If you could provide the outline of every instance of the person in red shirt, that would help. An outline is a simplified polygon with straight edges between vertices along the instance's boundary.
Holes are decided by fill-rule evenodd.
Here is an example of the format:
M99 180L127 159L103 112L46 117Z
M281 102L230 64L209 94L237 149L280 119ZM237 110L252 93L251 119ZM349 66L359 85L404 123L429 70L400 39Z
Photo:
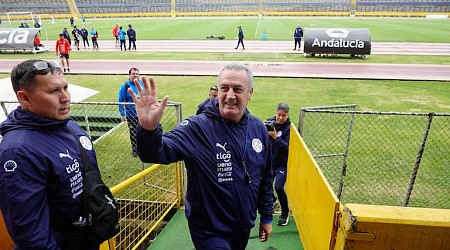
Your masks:
M37 47L42 47L42 48L44 47L43 44L42 45L39 37L38 34L35 34L34 41L34 45L37 50L39 48Z
M115 47L118 47L119 45L119 37L118 33L119 29L119 25L117 23L113 29L112 33L115 38Z
M65 39L63 34L59 34L59 38L56 42L56 54L61 60L61 64L63 67L65 73L67 71L70 72L69 58L69 54L71 49L69 41L66 39ZM66 63L63 62L65 61Z

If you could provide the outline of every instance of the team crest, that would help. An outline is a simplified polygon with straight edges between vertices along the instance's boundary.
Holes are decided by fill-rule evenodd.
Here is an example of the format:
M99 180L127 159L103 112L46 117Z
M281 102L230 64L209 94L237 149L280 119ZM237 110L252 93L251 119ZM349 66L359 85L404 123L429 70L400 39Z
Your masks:
M256 138L252 140L252 148L256 151L254 152L260 153L262 151L263 147L262 142L257 138Z
M87 150L92 150L93 147L92 144L91 140L86 136L81 136L79 139L82 146Z

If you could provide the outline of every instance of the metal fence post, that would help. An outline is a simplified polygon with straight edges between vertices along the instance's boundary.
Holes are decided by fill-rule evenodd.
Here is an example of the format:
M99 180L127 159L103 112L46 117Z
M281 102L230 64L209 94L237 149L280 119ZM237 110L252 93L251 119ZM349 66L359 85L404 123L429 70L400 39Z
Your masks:
M420 165L420 164L423 154L425 147L426 142L431 125L434 114L435 113L429 113L428 116L428 120L424 134L422 140L416 159L414 167L412 174L405 197L403 202L403 206L408 206L409 201L414 185Z
M355 114L356 113L352 112L348 131L347 138L344 155L343 160L341 167L341 173L337 197L339 200L341 196L344 183L344 177L346 174L347 162L348 154L350 146L351 137L353 129L354 120ZM355 111L355 109L353 106L353 111Z

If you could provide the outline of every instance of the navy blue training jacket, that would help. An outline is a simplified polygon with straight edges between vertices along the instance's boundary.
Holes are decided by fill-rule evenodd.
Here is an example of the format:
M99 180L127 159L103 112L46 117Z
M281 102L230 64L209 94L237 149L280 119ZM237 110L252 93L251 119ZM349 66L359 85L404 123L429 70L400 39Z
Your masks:
M182 122L173 130L163 134L161 125L153 132L147 131L140 127L138 128L137 143L140 157L145 162L166 164L177 161L184 160L187 171L186 215L189 222L196 226L212 232L239 232L254 227L257 209L261 216L261 222L268 223L272 221L273 207L272 175L270 143L266 128L259 119L251 115L247 110L242 120L238 123L223 120L219 112L217 99L213 99L205 106L205 110L200 115L192 116ZM251 184L247 181L243 163L244 159L248 174L251 176Z
M290 117L282 124L275 124L275 129L277 132L277 139L273 139L271 136L272 148L272 155L273 159L272 163L273 163L272 167L274 171L278 168L287 168L288 154L289 149L290 131L290 124L291 126ZM275 116L266 120L271 120L276 121Z
M28 250L33 249L58 250L66 236L49 225L50 217L55 216L70 223L76 217L78 206L82 196L83 188L83 179L80 172L85 170L81 158L79 145L67 127L74 131L82 144L89 159L94 169L98 169L95 152L91 141L84 131L70 118L63 121L58 121L46 119L24 110L19 107L8 115L7 120L0 125L0 132L3 137L0 146L0 205L8 231L14 241L16 250Z

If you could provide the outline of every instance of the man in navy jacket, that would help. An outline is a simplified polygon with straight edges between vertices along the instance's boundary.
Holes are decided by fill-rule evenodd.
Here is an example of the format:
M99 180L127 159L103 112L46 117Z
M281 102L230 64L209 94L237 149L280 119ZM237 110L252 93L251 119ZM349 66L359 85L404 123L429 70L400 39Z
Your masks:
M144 77L144 92L138 85L139 99L131 90L127 91L133 96L140 124L137 137L138 149L141 160L145 162L167 164L173 162L184 160L187 171L186 215L192 240L196 249L225 249L242 250L246 248L251 229L255 224L257 210L260 215L259 240L263 242L268 240L272 230L273 199L270 141L266 128L260 120L250 114L246 107L253 93L253 75L247 67L237 64L231 64L224 67L218 78L219 96L208 103L200 115L192 116L182 122L172 131L163 133L160 121L167 103L168 95L158 104L155 81L150 77L150 86Z
M287 171L288 153L289 149L290 129L289 106L285 103L281 102L276 107L275 116L266 120L266 121L271 121L275 123L273 129L268 131L271 138L272 154L273 158L272 165L275 178L275 188L281 208L282 212L278 222L278 226L286 226L289 221L289 209L287 196L284 189L286 181Z
M83 193L83 176L84 166L81 158L80 143L94 169L98 170L96 155L91 140L78 124L69 118L70 102L70 94L68 88L68 83L63 74L60 67L56 67L47 61L37 60L27 60L15 66L11 73L11 79L13 87L21 106L11 112L6 119L0 126L0 132L3 137L0 146L0 206L8 232L14 242L16 250L44 249L49 250L60 250L69 245L79 250L98 249L99 245L91 246L81 239L74 242L82 245L75 247L69 238L72 222L78 220L78 209ZM79 143L75 140L74 136L71 131L78 137Z

